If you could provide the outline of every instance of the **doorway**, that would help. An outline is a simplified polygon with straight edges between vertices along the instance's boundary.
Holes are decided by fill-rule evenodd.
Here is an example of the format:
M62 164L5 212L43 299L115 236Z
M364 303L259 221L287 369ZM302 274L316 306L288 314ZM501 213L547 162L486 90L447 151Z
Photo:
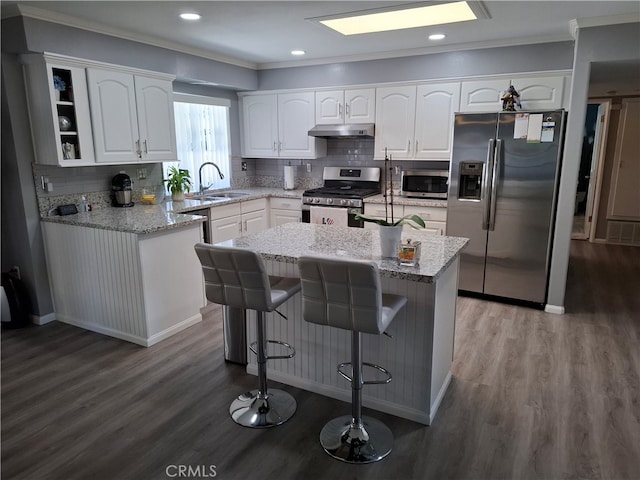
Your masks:
M572 239L593 240L595 229L600 195L602 171L604 159L611 101L607 100L590 100L587 106L584 129L582 152L578 177L573 222Z

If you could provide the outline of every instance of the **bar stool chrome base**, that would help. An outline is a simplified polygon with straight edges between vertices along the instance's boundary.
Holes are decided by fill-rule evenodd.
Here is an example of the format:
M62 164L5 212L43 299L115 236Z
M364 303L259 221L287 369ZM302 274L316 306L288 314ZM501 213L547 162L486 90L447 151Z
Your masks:
M347 463L360 464L376 462L387 456L392 450L394 438L390 429L382 422L374 418L363 416L361 426L354 424L352 416L345 415L334 419L325 424L320 434L320 441L325 452L334 458Z
M253 390L240 395L232 403L229 410L232 419L238 424L246 427L255 428L266 428L276 426L285 422L292 417L296 410L296 400L288 393L278 389L269 389L266 395L260 394L259 390Z

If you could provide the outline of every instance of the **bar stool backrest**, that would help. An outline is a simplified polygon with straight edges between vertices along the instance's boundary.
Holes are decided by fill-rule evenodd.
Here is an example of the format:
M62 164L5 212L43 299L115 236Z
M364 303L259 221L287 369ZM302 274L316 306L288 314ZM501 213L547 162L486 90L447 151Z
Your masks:
M274 307L271 292L270 282L263 259L257 252L240 248L199 243L195 245L195 250L200 260L204 276L206 297L211 302L238 308L262 311L272 311Z
M353 331L376 334L384 332L390 320L383 315L382 291L378 268L372 261L311 256L301 256L298 260L302 288L303 310L303 318L308 322L340 328Z

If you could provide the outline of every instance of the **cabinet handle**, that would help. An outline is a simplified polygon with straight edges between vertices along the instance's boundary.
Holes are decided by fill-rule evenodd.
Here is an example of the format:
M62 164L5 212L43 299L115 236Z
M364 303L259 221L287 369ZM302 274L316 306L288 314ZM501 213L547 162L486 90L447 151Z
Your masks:
M138 158L141 158L142 156L142 154L140 146L140 141L139 139L135 141L136 148L136 152L138 156Z
M239 233L241 234L243 230L242 229L242 224L241 220L238 224L239 228Z
M349 104L345 104L345 113L348 118L350 114L350 106Z
M408 147L407 149L409 153L411 149L411 140L408 140Z
M144 140L143 145L144 143L144 153L147 154L148 154L147 140Z
M414 147L415 149L414 154L417 154L418 152L418 140L416 140L415 143Z
M246 232L248 231L247 220L245 220L244 223L244 231Z
M343 111L343 107L341 103L337 104L339 105L339 116L342 117Z
M279 142L278 148L278 152L281 152L282 150L282 142Z
M275 140L273 143L273 151L275 152L277 148L277 144Z

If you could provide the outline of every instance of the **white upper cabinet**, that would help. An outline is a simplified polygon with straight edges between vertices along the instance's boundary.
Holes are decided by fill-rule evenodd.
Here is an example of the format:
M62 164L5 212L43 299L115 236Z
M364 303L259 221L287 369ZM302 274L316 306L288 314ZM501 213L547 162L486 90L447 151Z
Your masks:
M242 110L243 142L242 156L248 157L269 158L278 156L278 124L277 95L273 94L255 95L241 97Z
M458 108L460 96L460 82L440 83L378 88L376 102L376 119L375 158L384 159L385 151L395 159L449 160L451 152L453 115Z
M28 54L21 58L24 64L28 106L36 163L63 166L81 166L94 165L95 159L85 69L83 65L73 59L49 54ZM54 86L54 76L58 85L59 91Z
M459 107L460 95L460 82L437 84L425 84L417 86L417 96L415 130L414 159L441 160L450 160L453 140L453 134L454 114Z
M278 122L279 156L286 158L314 158L316 154L316 138L308 136L308 131L315 125L315 98L313 92L278 94L277 98L278 106Z
M520 96L520 101L522 105L522 110L551 110L563 108L563 97L565 76L554 76L519 77L509 76L487 80L466 80L462 82L460 112L498 112L502 110L502 94L512 83Z
M523 110L551 110L563 108L563 97L565 77L561 76L548 77L525 77L511 80L514 86L520 95L520 99Z
M175 122L173 100L172 81L135 75L136 101L138 117L139 133L142 144L142 150L143 160L151 162L172 161L177 160L177 152L175 132Z
M173 161L177 160L172 85L171 81L167 79L137 75L128 72L96 68L87 68L89 97L93 127L96 161L102 163L128 163Z
M353 124L374 123L375 119L375 88L365 88L363 89L335 90L336 91L319 91L315 92L315 96L316 124Z
M463 81L461 87L461 93L460 112L498 112L502 110L502 92L509 87L509 79L500 79L498 80L477 80Z
M413 149L416 101L416 86L412 85L402 86L382 87L376 89L375 143L374 152L374 158L383 159L386 153L390 155L395 159L411 158Z
M317 158L326 154L326 140L309 136L308 132L315 124L315 99L314 92L298 92L295 93L247 95L241 97L242 153L242 157L253 158Z

